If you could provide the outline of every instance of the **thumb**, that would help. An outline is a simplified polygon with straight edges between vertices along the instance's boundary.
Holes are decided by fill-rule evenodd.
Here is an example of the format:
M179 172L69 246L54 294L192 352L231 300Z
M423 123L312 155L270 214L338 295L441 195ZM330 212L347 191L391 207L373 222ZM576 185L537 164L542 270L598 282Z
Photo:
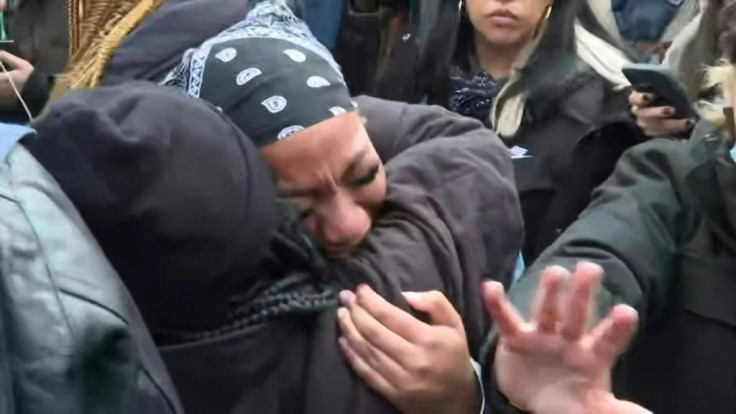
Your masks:
M0 50L0 61L6 64L8 70L24 69L32 66L29 62L4 50Z
M427 313L431 320L432 325L437 325L450 327L455 329L460 328L464 329L461 317L446 297L440 291L432 291L428 292L404 292L403 294L409 305L415 310Z

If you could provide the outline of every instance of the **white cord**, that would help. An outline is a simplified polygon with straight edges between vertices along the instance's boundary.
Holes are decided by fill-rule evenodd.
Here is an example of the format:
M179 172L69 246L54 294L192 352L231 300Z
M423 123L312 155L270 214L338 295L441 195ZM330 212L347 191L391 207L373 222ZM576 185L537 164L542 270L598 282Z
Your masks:
M20 91L16 86L11 76L4 63L0 59L0 67L6 76L14 92L25 111L29 120L29 124L33 122L33 117L30 110L21 95Z

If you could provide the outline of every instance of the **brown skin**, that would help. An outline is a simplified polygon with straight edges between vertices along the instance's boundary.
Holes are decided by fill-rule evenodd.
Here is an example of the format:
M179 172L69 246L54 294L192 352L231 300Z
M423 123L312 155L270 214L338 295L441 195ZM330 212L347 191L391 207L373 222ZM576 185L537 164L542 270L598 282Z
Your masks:
M504 297L503 288L499 283L491 282L484 285L483 292L486 306L498 329L499 335L493 370L500 391L519 408L537 414L578 414L597 413L644 414L649 412L641 407L627 402L617 400L610 391L611 369L632 338L637 324L637 312L626 305L617 305L594 329L588 330L587 325L595 294L603 273L599 266L582 262L572 274L561 268L550 268L543 272L532 308L532 318L527 321L522 318L510 302ZM567 292L562 291L566 280Z
M382 163L366 131L363 120L357 113L351 112L329 119L296 134L285 140L263 147L260 153L270 165L276 179L279 193L299 211L307 228L321 245L330 258L337 259L347 257L362 241L370 230L373 217L386 199L386 177Z
M496 79L507 78L514 63L523 49L527 46L542 27L550 0L465 0L465 7L466 12L475 30L475 47L480 66Z
M338 309L338 320L342 335L339 341L342 351L357 374L371 387L386 398L404 414L451 414L478 413L480 409L477 388L478 382L471 364L465 332L461 317L441 292L405 293L405 298L411 307L430 316L431 324L419 321L410 314L390 304L366 286L360 286L356 293L341 292L340 299L344 308Z

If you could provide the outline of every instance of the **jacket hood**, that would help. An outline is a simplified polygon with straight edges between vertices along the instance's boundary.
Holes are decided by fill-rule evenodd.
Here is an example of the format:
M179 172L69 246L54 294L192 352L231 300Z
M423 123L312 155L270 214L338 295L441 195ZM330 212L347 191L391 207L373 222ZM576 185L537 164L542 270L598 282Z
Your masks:
M249 0L168 0L162 7L151 15L125 39L115 52L109 63L102 80L102 85L113 85L132 80L160 81L166 74L178 64L182 56L188 49L199 46L204 40L214 36L245 17L249 8Z
M73 93L51 107L48 116L35 125L38 135L23 144L55 179L79 211L111 262L135 297L145 316L151 305L183 300L214 285L240 283L249 276L244 270L253 265L272 238L278 223L275 188L271 176L250 140L213 107L175 92L150 85L136 83Z

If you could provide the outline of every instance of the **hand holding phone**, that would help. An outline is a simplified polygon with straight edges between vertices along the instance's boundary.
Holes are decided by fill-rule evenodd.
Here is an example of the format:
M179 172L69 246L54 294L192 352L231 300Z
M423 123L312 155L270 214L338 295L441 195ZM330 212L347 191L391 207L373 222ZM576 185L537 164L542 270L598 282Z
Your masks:
M671 71L658 65L644 64L636 64L627 66L622 70L631 83L634 90L629 99L633 113L645 134L651 137L658 137L687 135L694 125L697 115L684 90Z

